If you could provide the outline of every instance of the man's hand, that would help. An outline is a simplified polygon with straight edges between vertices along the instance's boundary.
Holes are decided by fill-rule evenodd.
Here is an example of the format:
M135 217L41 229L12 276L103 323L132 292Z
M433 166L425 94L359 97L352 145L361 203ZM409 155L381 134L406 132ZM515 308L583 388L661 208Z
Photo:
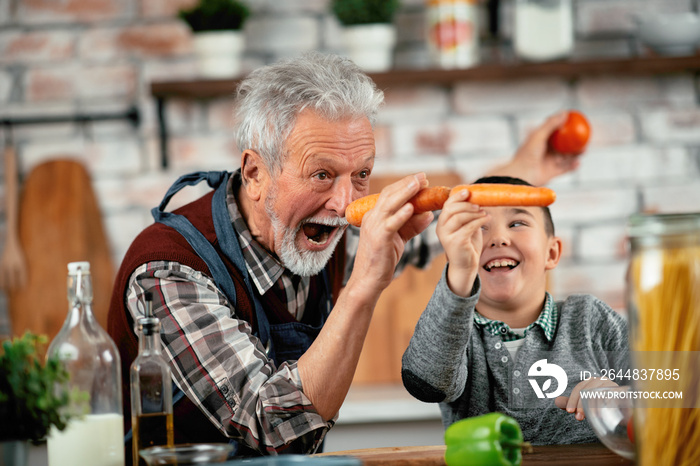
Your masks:
M297 363L305 394L323 418L329 420L337 413L345 398L353 378L375 306L380 294L390 283L407 241L425 229L433 219L432 212L413 215L413 205L407 201L428 184L425 174L410 175L384 188L375 206L363 218L358 248L351 276L317 338L311 346L299 359Z
M460 296L466 297L471 292L478 270L483 245L481 228L488 219L486 212L478 206L465 201L470 196L466 189L451 195L445 203L437 223L436 232L445 251L448 262L447 279L448 285L452 292Z
M603 387L617 387L618 385L608 379L593 378L585 380L576 385L572 391L570 397L562 396L555 398L555 405L560 408L565 410L570 413L575 413L575 418L581 422L585 417L580 395L581 390L585 389Z
M386 187L382 190L375 206L363 218L357 254L348 287L351 281L367 292L367 297L378 296L390 283L393 278L395 269L402 254L407 241L424 230L434 218L431 212L413 215L414 207L407 201L421 189L429 185L424 172L414 175L408 176Z
M578 168L580 164L580 155L565 155L554 152L548 145L549 136L566 121L568 110L551 116L532 132L518 150L511 161L490 171L487 175L511 176L521 178L536 186L546 185L553 178Z

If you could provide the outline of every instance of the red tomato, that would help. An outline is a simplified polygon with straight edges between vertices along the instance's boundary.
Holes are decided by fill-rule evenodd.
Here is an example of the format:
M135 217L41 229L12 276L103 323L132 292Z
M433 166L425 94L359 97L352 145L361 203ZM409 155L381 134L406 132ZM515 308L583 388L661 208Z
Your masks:
M555 151L562 154L569 154L576 155L582 153L586 146L590 137L591 130L590 125L584 115L576 111L570 111L567 119L564 124L552 133L549 139L549 145Z

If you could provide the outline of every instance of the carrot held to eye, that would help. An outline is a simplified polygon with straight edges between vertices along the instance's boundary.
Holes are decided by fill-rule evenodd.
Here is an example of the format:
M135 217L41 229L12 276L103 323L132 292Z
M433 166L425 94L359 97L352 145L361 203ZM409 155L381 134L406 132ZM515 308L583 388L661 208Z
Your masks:
M451 194L465 189L469 191L468 202L481 206L539 206L544 207L553 203L556 198L556 193L551 189L544 187L536 187L523 185L488 183L482 184L458 185L452 189Z
M483 183L483 184L459 185L451 189L443 186L424 188L408 201L414 205L414 214L441 209L450 194L466 189L469 193L468 202L482 206L547 206L553 203L556 198L555 192L548 188L523 185ZM364 214L374 207L380 194L373 194L358 199L349 204L345 213L347 221L352 225L360 227Z
M422 189L413 197L409 201L414 207L414 214L422 213L436 210L440 210L450 194L450 187L438 186L436 187L428 187ZM379 194L372 194L358 199L354 201L346 207L345 217L350 224L358 227L361 225L363 216L374 207L379 197Z

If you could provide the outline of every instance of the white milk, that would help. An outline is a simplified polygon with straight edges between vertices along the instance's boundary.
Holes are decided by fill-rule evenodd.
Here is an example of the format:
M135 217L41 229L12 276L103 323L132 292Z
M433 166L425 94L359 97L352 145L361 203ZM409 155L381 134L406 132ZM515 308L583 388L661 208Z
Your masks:
M52 430L47 442L49 466L125 466L124 449L123 418L121 414L102 414L100 415L88 415L81 419L71 421L64 431Z
M572 51L574 39L572 10L570 0L520 0L516 2L515 21L515 50L518 56L525 59L534 61L547 60L565 57Z

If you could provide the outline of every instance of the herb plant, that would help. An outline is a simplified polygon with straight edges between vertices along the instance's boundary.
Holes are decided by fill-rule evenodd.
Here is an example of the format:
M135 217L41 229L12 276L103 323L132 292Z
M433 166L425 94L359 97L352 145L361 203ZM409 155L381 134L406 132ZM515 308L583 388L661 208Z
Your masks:
M196 5L189 9L179 10L179 17L187 23L193 32L215 31L228 30L240 30L250 14L250 10L245 3L235 0L200 0Z
M400 6L400 0L332 0L332 10L342 25L348 26L364 24L383 23L391 23L394 15Z
M27 331L23 336L4 341L0 353L0 428L0 440L42 440L54 425L58 430L64 430L71 416L63 408L67 406L74 400L81 398L81 395L70 393L67 387L69 375L58 358L49 358L42 364L39 353L48 340L45 335L37 336Z

